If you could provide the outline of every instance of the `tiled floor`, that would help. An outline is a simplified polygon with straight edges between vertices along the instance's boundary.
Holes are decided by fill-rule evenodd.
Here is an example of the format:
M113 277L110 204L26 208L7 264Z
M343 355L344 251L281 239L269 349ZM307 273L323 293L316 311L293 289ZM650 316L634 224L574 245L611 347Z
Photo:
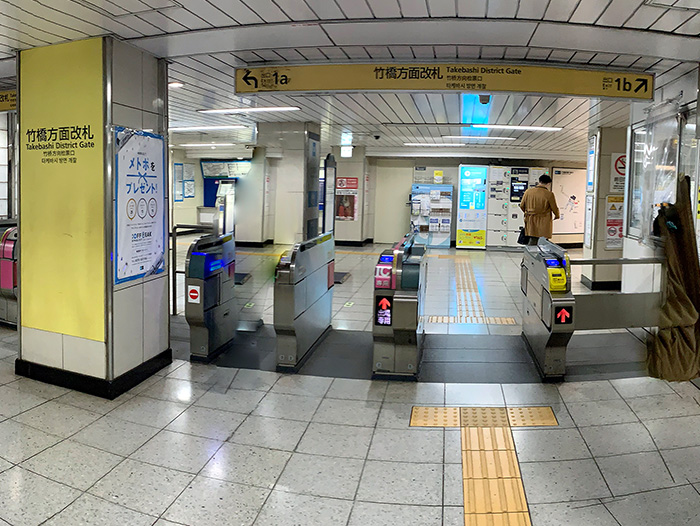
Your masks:
M297 375L288 376L266 371L227 369L179 361L113 402L16 377L13 373L17 334L3 329L0 338L0 524L17 526L50 525L199 525L444 526L464 525L464 497L460 429L409 428L412 406L552 407L559 423L558 427L513 428L512 433L532 522L536 526L570 525L679 526L700 523L700 390L691 384L673 384L648 378L560 384L489 384L395 383Z

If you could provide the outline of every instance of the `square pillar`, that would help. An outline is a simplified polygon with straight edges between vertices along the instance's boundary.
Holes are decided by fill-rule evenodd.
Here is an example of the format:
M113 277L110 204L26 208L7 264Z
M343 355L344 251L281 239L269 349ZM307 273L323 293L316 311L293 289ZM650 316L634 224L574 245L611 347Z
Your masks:
M167 70L164 62L126 43L103 37L25 50L18 54L19 90L20 211L19 306L20 353L16 363L17 374L113 399L172 361L169 341L167 249L168 245L167 126Z

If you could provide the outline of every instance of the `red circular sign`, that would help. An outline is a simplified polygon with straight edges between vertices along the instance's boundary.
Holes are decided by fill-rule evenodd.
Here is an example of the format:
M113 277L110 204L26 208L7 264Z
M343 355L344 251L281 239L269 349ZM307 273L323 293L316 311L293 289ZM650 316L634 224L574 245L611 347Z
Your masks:
M615 170L620 176L624 176L625 174L626 162L626 155L623 155L618 157L615 161Z
M191 300L197 300L199 296L199 293L197 289L191 289L189 292L189 296Z

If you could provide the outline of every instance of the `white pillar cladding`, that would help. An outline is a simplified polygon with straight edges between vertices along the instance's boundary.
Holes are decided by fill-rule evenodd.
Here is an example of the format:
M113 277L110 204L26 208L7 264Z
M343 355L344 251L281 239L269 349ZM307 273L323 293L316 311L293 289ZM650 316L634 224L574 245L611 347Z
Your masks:
M291 244L316 236L318 232L318 207L319 167L321 151L320 142L320 125L316 123L286 122L282 123L258 123L258 145L281 151L281 156L274 161L275 182L274 203L274 242L278 244ZM271 218L271 214L264 214ZM261 216L265 213L260 211Z
M622 258L622 239L608 234L608 230L622 220L624 211L624 188L617 188L610 182L613 178L613 157L627 152L627 128L601 128L591 131L590 136L597 136L595 151L590 160L595 160L593 176L593 189L587 188L584 212L589 215L591 228L590 235L584 235L584 258L590 259ZM592 290L609 289L620 289L622 268L614 265L600 265L598 266L585 266L582 270L582 283Z

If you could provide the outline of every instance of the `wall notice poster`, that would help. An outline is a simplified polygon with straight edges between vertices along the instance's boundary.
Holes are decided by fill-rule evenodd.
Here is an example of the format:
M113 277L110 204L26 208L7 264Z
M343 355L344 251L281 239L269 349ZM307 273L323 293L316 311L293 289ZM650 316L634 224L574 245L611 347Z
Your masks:
M610 193L623 194L625 190L626 172L626 154L622 153L613 153L611 159Z
M195 185L195 165L189 164L184 164L183 187L183 192L184 198L194 198L196 186Z
M584 246L587 248L592 248L592 231L593 217L594 199L594 195L590 194L586 194L585 211L584 236Z
M487 224L486 193L488 166L476 166L460 165L460 169L456 242L457 248L486 248L486 228Z
M115 132L116 156L115 253L114 257L115 271L115 283L120 283L164 271L165 245L166 241L165 222L165 173L164 169L165 155L163 137L149 133L116 127Z
M596 167L597 145L597 135L589 136L589 141L587 161L587 169L586 192L595 192L595 177Z
M552 191L555 196L560 212L560 219L553 222L553 234L579 234L584 233L584 198L586 186L586 171L581 169L552 168Z
M336 177L336 184L335 211L336 220L347 221L354 221L358 220L358 206L359 178L353 177Z
M606 199L606 249L622 249L623 245L623 218L624 196L620 196L608 195Z

